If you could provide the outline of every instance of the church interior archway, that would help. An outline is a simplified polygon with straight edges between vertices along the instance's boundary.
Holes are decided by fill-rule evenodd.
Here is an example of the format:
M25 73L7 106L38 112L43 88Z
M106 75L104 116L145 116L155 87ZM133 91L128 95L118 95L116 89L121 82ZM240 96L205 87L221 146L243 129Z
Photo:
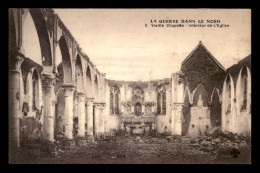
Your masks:
M216 127L221 125L221 106L219 98L219 95L216 89L214 89L212 97L212 104L210 108L210 115L211 123L212 127Z

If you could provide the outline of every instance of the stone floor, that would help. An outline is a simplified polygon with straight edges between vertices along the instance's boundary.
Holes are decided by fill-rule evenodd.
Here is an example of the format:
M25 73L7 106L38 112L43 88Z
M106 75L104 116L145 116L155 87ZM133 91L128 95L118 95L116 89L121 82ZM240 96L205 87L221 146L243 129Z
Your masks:
M115 141L101 141L87 144L86 146L77 147L73 149L63 149L61 145L56 145L56 146L52 153L44 152L42 144L32 144L33 146L21 149L20 151L10 163L50 164L251 164L251 148L249 144L245 145L239 145L237 148L239 152L234 152L228 148L226 154L221 153L221 146L227 145L228 140L221 139L217 145L215 145L217 139L213 140L206 140L201 138L197 139L193 139L185 137L143 137L124 136L120 137L117 137ZM235 154L239 157L232 158ZM214 147L211 146L214 142Z

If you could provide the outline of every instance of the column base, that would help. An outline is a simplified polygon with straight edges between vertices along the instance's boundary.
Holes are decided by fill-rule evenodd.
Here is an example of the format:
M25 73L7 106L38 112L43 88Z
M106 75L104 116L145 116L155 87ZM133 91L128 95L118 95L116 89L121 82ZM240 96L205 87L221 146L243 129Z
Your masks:
M57 154L57 146L52 142L48 141L44 141L41 150L43 154L43 155L48 156L56 156Z
M83 137L78 137L77 140L77 145L80 146L86 146L87 144L87 139Z
M63 141L63 145L64 149L74 149L76 147L75 142L73 139L66 139Z
M92 135L87 135L86 138L88 142L93 142L94 140L94 136Z

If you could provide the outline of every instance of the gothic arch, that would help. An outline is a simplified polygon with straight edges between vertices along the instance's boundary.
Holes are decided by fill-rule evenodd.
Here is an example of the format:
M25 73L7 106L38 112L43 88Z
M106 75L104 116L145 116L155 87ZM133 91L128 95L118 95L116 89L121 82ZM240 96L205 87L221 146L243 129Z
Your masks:
M59 40L59 45L62 55L62 64L64 76L63 81L64 84L73 84L72 77L72 66L71 59L69 51L69 48L67 43L64 37L65 36L61 36Z
M210 95L210 99L211 103L213 100L213 96L214 92L216 92L218 96L219 101L221 101L220 92L219 94L219 89L218 89L215 87L212 92L211 97Z
M92 75L91 70L89 65L87 65L86 74L86 86L87 92L86 90L87 96L88 98L93 97L92 90L93 92L92 88L93 84L92 86Z
M251 112L251 73L249 69L245 64L240 70L239 72L238 79L236 85L236 89L237 107L237 112L239 115L239 112L244 111L249 112L247 113ZM245 102L246 100L246 104ZM244 93L245 92L247 93Z
M41 76L39 72L36 68L32 67L29 72L27 76L27 79L25 89L25 94L26 96L25 101L29 101L28 102L30 108L30 112L32 110L40 110L42 105L42 87Z
M191 99L190 92L188 87L187 86L184 92L184 99L183 103L184 101L183 110L183 114L182 129L182 135L188 135L188 131L191 118L190 109L190 105Z
M83 73L81 59L79 55L77 55L75 66L75 72L76 88L77 92L80 92L84 93L84 86L83 77Z
M184 100L185 102L185 97L188 96L188 100L190 104L192 102L191 95L190 91L188 87L186 87L184 91L184 95L183 100L184 98L183 102Z
M224 82L222 94L222 106L226 112L228 101L229 101L231 105L231 112L233 109L232 110L233 106L233 101L235 97L235 91L233 79L231 75L229 74L228 74L225 79ZM232 100L228 100L228 97L232 98L230 99ZM230 95L230 96L228 95L229 93ZM229 87L231 88L228 88Z
M120 90L118 86L114 85L114 86L110 88L110 114L119 114L120 112Z
M219 90L216 88L214 88L214 89L211 96L211 104L212 102L210 109L210 114L211 126L213 127L220 126L221 124L221 107L220 103Z
M160 114L161 114L165 115L166 113L166 90L164 86L165 85L160 85L156 88L157 94L157 113Z
M13 57L15 49L17 46L16 30L17 29L15 25L15 22L13 9L9 9L9 61L13 59L15 57Z
M98 76L96 73L94 83L94 97L96 101L99 99L99 87Z
M40 41L41 55L43 60L42 61L43 66L52 66L52 53L50 39L47 26L41 9L36 9L35 7L35 9L23 10L24 16L23 24L24 24L27 14L30 13L32 17L38 35L39 43ZM22 38L24 38L24 35L22 35Z
M228 74L225 79L224 81L222 93L222 99L221 116L221 120L222 130L232 131L234 125L234 121L235 115L233 115L234 113L234 106L235 92L233 79L231 75L229 74Z
M202 84L199 84L194 90L192 96L192 98L193 106L197 107L196 106L198 105L198 101L200 98L200 96L203 102L203 107L206 107L207 105L208 98L208 94L206 90Z

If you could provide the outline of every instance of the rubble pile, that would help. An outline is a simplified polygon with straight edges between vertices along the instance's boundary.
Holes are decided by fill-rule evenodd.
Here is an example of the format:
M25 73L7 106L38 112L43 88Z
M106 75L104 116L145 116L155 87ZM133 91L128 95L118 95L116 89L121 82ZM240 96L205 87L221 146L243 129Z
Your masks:
M250 136L246 136L242 134L240 135L225 131L221 133L221 129L219 127L215 127L210 130L209 133L190 140L189 146L196 148L201 151L206 152L211 152L211 153L216 155L216 157L232 157L237 158L240 153L240 149L250 148L250 142L251 144Z
M213 160L215 162L219 158L223 160L222 158L230 158L230 160L237 160L236 162L244 158L243 153L249 154L251 143L250 136L234 134L227 132L221 132L219 128L213 128L206 134L197 137L181 136L176 135L160 137L148 136L127 136L129 137L121 136L115 141L112 140L108 141L99 140L93 141L89 141L83 146L77 146L73 149L64 149L62 140L58 141L51 145L42 142L28 142L21 147L22 149L20 153L20 159L26 159L31 160L34 162L43 162L44 159L46 163L53 162L71 163L71 161L83 163L127 163L148 163L152 162L157 163L208 163ZM234 158L240 158L238 159L232 159Z

